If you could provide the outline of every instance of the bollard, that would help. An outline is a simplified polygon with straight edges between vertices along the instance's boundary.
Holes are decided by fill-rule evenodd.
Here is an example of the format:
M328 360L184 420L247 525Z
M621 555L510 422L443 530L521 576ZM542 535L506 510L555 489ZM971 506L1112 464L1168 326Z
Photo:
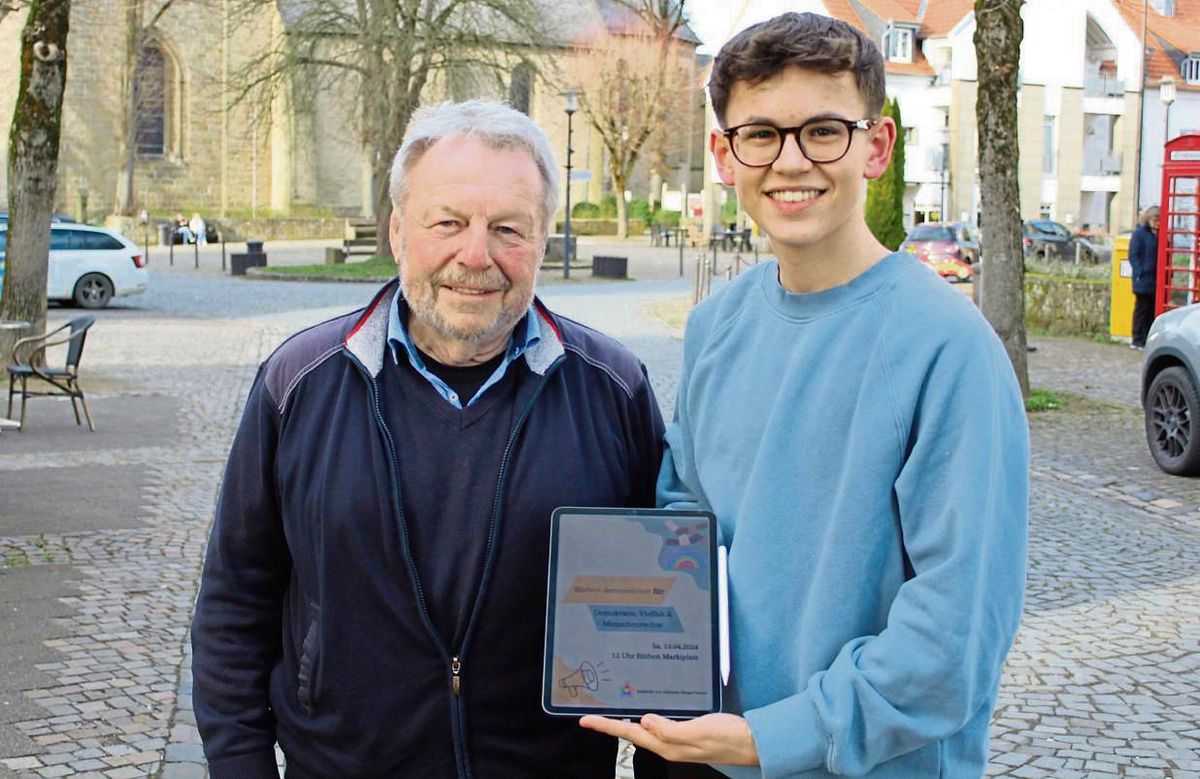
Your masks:
M198 238L193 242L194 252L194 269L198 270L199 266L198 252L199 240Z
M226 270L226 242L224 238L223 231L221 237L221 269L223 274Z
M169 250L169 263L173 268L174 262L174 242L173 238L168 242Z

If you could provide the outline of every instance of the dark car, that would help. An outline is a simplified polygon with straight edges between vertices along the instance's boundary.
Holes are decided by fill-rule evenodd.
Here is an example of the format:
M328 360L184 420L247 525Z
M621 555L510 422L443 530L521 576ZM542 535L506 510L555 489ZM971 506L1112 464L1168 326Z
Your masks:
M1075 262L1078 250L1082 252L1082 259L1089 262L1098 261L1098 247L1084 237L1075 235L1064 225L1055 221L1038 219L1028 221L1023 224L1023 238L1022 243L1024 255L1027 260L1032 259L1040 262L1054 260Z
M1141 387L1147 443L1154 460L1166 473L1191 476L1200 475L1200 303L1166 311L1156 319L1151 327L1144 351Z
M979 243L970 225L962 222L948 223L927 222L914 226L900 246L900 250L912 253L941 276L951 281L967 281L973 276L972 263L977 262L979 255Z

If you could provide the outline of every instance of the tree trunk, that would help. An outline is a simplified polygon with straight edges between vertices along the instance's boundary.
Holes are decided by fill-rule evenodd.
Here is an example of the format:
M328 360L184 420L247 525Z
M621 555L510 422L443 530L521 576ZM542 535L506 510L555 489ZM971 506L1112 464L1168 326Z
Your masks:
M125 0L125 47L120 86L123 111L119 126L119 147L120 151L114 214L132 217L135 207L134 180L137 130L136 125L137 110L134 83L141 36L141 0Z
M629 232L628 217L628 207L624 195L628 181L614 177L614 186L616 190L617 226L617 237L623 239L627 237Z
M29 321L33 328L22 335L44 333L45 327L50 222L56 190L62 103L66 79L70 0L33 0L21 38L21 65L19 89L11 127L8 166L9 225L3 295L0 299L0 318ZM7 355L16 336L12 331L0 331L0 353Z
M376 223L376 253L379 257L389 259L393 257L389 234L392 209L389 190L390 168L390 158L383 154L381 149L377 149L372 167L373 175L372 190L374 194L373 210Z
M979 144L979 168L982 203L986 204L981 213L982 265L980 307L1003 343L1018 379L1023 396L1029 394L1024 321L1023 264L1018 171L1018 67L1023 28L1020 12L1024 0L975 0L976 29L974 39L978 64L978 96L976 108Z

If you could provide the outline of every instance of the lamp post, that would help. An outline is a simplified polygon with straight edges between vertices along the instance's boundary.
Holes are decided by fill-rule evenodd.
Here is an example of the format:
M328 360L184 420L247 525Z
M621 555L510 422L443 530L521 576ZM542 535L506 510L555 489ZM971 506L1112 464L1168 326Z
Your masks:
M572 118L577 109L577 90L568 88L564 93L565 103L564 109L567 116L566 182L565 193L565 209L563 259L563 279L569 279L570 275L571 249L571 198L572 146Z
M1176 87L1174 79L1168 75L1162 77L1159 87L1159 97L1164 106L1165 119L1164 124L1164 144L1170 140L1169 127L1170 110L1176 96Z

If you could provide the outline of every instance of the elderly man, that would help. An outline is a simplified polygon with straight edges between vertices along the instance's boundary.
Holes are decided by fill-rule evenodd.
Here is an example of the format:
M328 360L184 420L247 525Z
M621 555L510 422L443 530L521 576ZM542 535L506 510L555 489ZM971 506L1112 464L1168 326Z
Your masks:
M525 116L500 104L474 102L439 106L416 115L393 164L391 242L400 272L364 309L295 334L264 363L253 385L223 481L193 627L195 711L213 778L276 776L275 743L283 749L289 777L580 777L613 778L616 741L540 712L540 694L549 516L557 505L652 506L663 425L642 364L613 340L547 310L532 292L558 198L557 169L545 137Z

